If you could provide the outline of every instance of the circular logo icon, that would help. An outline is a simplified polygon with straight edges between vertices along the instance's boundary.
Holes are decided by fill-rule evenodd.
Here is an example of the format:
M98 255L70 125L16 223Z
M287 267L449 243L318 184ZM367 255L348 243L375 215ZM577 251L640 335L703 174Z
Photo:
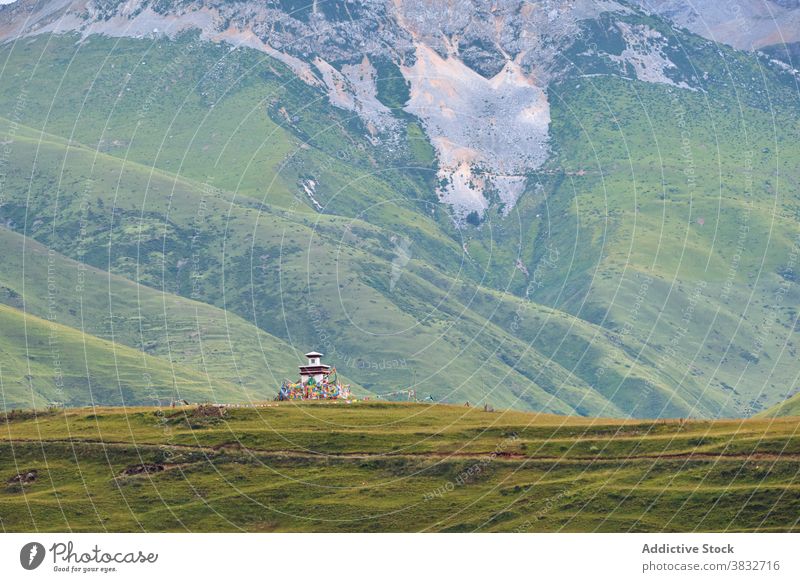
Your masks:
M43 545L37 542L30 542L23 546L20 552L20 562L23 568L27 570L33 570L40 566L45 557L45 549Z

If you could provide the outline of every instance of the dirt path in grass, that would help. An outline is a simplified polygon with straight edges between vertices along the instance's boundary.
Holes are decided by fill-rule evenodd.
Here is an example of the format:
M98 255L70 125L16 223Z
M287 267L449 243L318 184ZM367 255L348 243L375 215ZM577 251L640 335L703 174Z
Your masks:
M174 451L203 453L210 458L223 454L247 456L259 458L325 460L382 460L395 458L445 460L473 459L477 460L490 458L500 461L506 460L536 462L571 463L611 463L645 461L655 462L672 460L706 462L729 461L800 462L800 453L757 452L753 454L701 452L678 452L625 455L574 456L530 455L508 452L463 452L459 451L443 452L358 452L335 453L297 450L269 450L248 448L236 443L226 443L215 445L160 444L76 439L46 439L41 441L33 439L0 439L0 443L22 443L42 445L53 444L86 445L117 449L132 449L136 451Z

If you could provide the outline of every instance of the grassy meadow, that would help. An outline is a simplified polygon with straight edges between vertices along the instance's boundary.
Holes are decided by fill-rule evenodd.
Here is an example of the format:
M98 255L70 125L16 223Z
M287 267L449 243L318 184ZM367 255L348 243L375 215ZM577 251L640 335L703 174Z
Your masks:
M800 512L800 441L797 418L709 421L592 419L507 411L488 412L479 407L361 402L353 403L271 403L260 408L230 408L222 418L199 413L197 408L104 408L9 412L0 425L0 523L4 531L494 531L502 532L673 531L797 531ZM36 469L36 480L22 484L6 480Z

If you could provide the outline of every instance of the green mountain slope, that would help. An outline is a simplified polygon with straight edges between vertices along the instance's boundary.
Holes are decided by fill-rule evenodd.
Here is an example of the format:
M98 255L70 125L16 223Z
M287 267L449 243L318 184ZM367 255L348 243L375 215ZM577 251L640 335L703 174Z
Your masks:
M72 190L59 194L59 213L54 230L45 226L55 211L55 200L37 192L24 203L10 200L3 211L16 228L28 215L31 236L88 262L137 279L157 288L195 295L232 310L297 345L317 345L338 360L342 372L371 390L389 392L410 384L413 368L425 392L438 398L461 399L560 412L623 414L625 393L617 389L620 384L632 390L644 381L639 373L624 378L632 363L628 356L613 356L603 343L591 345L603 331L573 317L454 279L419 260L410 261L394 291L387 289L392 267L380 251L385 232L367 223L324 216L314 225L278 209L255 214L248 206L231 205L229 195L220 191L205 195L202 186L161 173L151 174L142 167L92 152L75 143L68 148L55 137L42 141L17 137L15 165L23 166L35 154L42 167L59 167L69 157L60 179L71 184L90 182L97 197ZM641 401L638 413L644 416L662 408L674 396L667 381L657 378L652 396ZM608 376L594 386L582 379L604 359ZM695 405L678 396L668 410L675 416L686 414ZM208 243L228 224L224 256ZM308 262L338 266L337 270L314 271L315 282L308 283ZM301 289L306 302L285 301L283 289ZM365 329L372 333L368 358L358 356ZM194 266L202 261L202 273L197 277L179 266L191 257ZM116 202L115 217L121 224L108 233L108 209ZM291 352L283 346L274 355L284 368ZM202 196L203 220L195 223L192 211ZM252 273L250 262L275 257ZM216 288L227 270L230 274L222 291ZM168 204L172 209L168 222L160 218ZM120 183L116 192L105 195L108 185ZM172 188L168 200L156 193ZM397 334L405 325L414 334ZM341 294L332 296L327 290L340 288ZM112 240L110 256L102 249ZM84 173L93 164L91 178Z
M151 355L156 355L230 384L243 386L258 400L272 399L283 378L293 378L297 372L296 363L305 360L289 344L262 331L235 315L204 303L165 293L70 259L30 239L0 227L0 245L7 252L0 268L0 302L25 310L31 314L72 327L99 338L125 345ZM366 393L357 384L352 389L357 395Z
M796 394L776 405L758 413L756 417L764 418L781 417L796 417L800 416L800 395Z
M656 366L677 363L683 374L675 379L679 386L696 382L707 391L720 390L728 414L747 416L793 391L797 381L798 299L797 222L800 211L797 162L800 150L794 137L800 128L794 81L790 76L758 59L729 49L717 52L695 37L677 37L688 60L681 73L697 75L700 91L683 91L606 76L570 80L558 87L559 99L553 128L561 137L558 163L572 176L554 185L555 194L550 197L551 229L558 248L575 245L574 263L587 266L563 274L565 287L580 289L575 295L557 293L554 288L541 289L540 300L628 336L637 335L660 353ZM587 73L596 71L576 54L575 59Z
M174 399L185 399L191 402L248 402L254 396L230 383L206 376L198 372L108 341L102 340L69 327L30 315L6 305L0 305L0 376L4 409L42 407L55 403L70 406L82 406L102 404L132 405L146 402L165 405Z
M375 146L358 116L330 105L327 94L296 79L284 65L256 51L200 42L192 35L156 41L66 35L29 38L25 51L1 47L9 71L28 71L28 76L2 76L0 136L9 142L0 222L58 253L110 273L128 291L104 300L88 323L101 337L112 337L102 312L122 314L117 341L163 355L258 391L293 369L298 352L319 348L353 381L379 395L415 385L418 395L456 402L466 400L563 413L651 416L745 416L781 401L796 378L796 223L798 215L797 106L790 77L758 56L715 47L701 39L665 28L661 21L634 14L622 17L632 26L647 23L669 39L663 50L680 66L669 72L675 84L635 81L598 47L615 57L621 40L591 28L564 57L567 75L550 87L552 158L540 171L528 176L528 189L511 213L493 205L479 223L457 226L433 194L436 161L417 120L402 111L408 130L394 146ZM195 305L178 296L216 307L203 316L218 352L204 364L191 333ZM147 295L144 316L154 328L138 331L132 292ZM394 83L378 93L385 102L402 107L407 90ZM175 312L182 338L174 339L164 311ZM30 304L44 306L43 287L31 284ZM240 331L221 333L220 317L229 318Z

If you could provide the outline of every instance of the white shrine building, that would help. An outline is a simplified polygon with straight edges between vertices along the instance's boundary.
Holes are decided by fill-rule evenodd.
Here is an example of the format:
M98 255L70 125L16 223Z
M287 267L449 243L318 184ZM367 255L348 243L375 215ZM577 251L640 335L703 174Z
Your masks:
M321 363L321 358L324 354L314 351L304 354L308 360L308 364L299 366L300 377L302 385L306 385L311 377L315 384L319 384L331 374L331 366Z

